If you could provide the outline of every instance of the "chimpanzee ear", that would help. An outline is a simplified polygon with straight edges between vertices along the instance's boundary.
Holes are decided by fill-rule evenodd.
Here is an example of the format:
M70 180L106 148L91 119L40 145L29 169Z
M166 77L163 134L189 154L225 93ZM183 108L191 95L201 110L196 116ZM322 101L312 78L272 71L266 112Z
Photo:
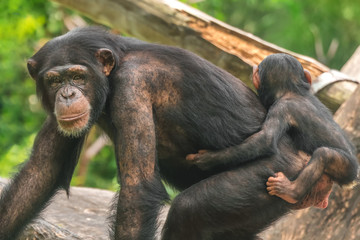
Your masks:
M35 60L31 59L30 58L27 62L27 65L28 71L31 77L35 80L37 76L37 62Z
M99 62L103 65L103 70L102 70L105 75L108 76L110 75L112 69L114 68L115 64L115 59L113 54L112 51L106 48L101 48L96 52L95 56Z
M308 70L304 70L305 77L310 85L312 84L312 80L310 72Z
M258 88L259 90L260 84L259 69L257 65L253 66L253 73L252 78L254 86L257 90Z

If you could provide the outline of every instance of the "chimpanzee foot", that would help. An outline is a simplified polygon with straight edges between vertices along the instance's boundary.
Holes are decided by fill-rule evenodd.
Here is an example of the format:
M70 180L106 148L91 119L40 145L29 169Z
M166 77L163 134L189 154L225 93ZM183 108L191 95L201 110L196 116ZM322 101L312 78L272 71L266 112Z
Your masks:
M294 191L294 184L281 172L275 173L275 177L269 177L267 183L266 182L267 187L267 191L268 191L270 195L277 196L290 203L294 204L298 202L298 201L292 194Z

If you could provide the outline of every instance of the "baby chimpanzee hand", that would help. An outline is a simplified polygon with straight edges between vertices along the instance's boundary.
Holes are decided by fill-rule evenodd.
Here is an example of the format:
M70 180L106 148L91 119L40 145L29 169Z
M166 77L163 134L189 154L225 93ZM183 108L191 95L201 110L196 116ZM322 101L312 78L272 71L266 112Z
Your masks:
M190 154L186 156L186 160L189 161L191 161L194 165L198 166L201 170L208 170L215 166L216 165L220 164L219 163L216 157L216 152L214 152L207 150L199 150L198 153L194 154Z

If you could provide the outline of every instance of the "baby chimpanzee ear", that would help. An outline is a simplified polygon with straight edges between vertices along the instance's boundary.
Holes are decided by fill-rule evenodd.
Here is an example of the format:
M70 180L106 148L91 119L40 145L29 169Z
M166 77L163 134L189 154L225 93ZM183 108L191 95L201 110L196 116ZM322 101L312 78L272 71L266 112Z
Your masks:
M35 60L31 59L30 58L27 62L27 65L28 71L31 77L35 80L36 80L37 76L37 62Z
M308 70L304 70L305 77L310 85L312 84L312 80L310 72Z
M257 90L258 88L259 90L260 84L259 69L257 65L253 66L253 73L252 78L254 86Z
M112 51L106 48L101 48L96 52L95 56L99 62L103 65L103 73L107 76L109 76L112 69L114 68L115 64L115 60Z

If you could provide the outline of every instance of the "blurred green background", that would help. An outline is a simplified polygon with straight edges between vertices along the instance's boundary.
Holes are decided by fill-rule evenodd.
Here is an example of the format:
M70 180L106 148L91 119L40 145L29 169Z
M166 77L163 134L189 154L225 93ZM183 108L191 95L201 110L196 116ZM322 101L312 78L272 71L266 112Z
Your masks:
M0 172L0 176L8 177L16 170L16 166L27 159L31 151L32 142L44 119L45 115L35 95L35 84L28 76L26 68L26 60L45 42L49 39L66 32L64 19L78 16L77 13L71 11L49 1L41 0L0 0L0 7ZM360 43L360 0L266 0L184 0L182 1L234 26L254 34L265 40L295 52L312 57L332 68L340 69L350 57ZM82 166L82 170L77 169L72 184L111 189L116 189L116 166L111 145L107 145L89 162L83 159L78 166ZM95 141L100 134L98 130L93 130L88 139L89 144ZM91 21L81 16L89 25Z

